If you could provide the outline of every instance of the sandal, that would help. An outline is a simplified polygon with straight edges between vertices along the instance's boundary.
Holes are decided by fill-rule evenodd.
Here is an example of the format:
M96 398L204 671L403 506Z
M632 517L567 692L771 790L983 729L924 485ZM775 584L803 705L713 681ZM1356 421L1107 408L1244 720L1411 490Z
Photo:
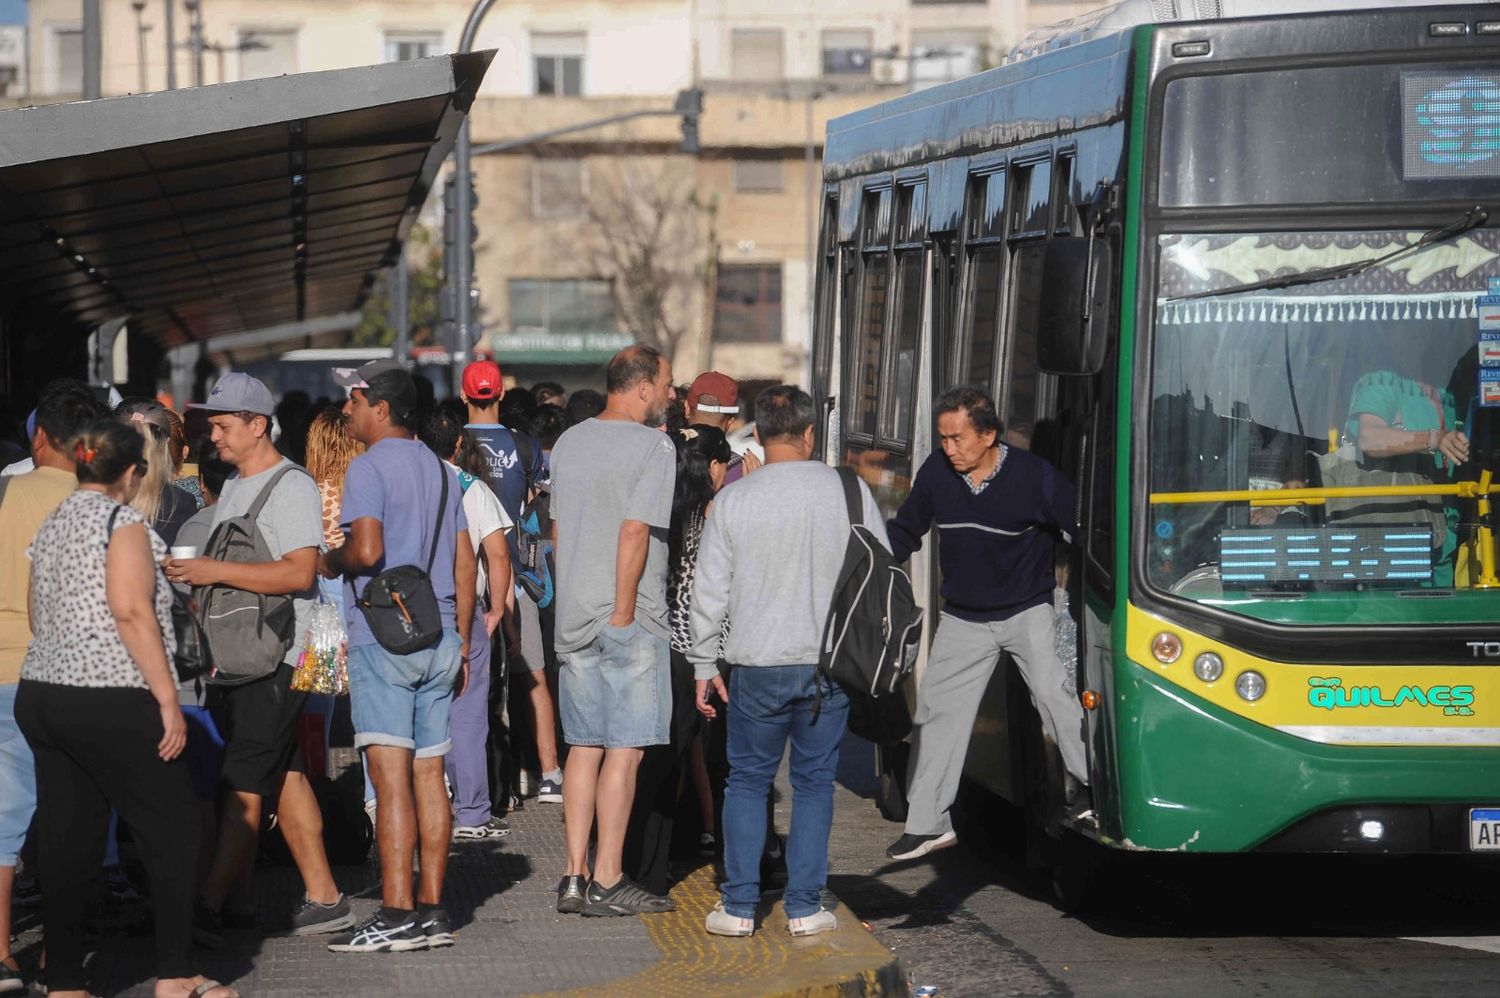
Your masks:
M189 993L188 998L205 998L211 992L217 989L222 989L233 991L233 989L212 979L209 979L198 985Z

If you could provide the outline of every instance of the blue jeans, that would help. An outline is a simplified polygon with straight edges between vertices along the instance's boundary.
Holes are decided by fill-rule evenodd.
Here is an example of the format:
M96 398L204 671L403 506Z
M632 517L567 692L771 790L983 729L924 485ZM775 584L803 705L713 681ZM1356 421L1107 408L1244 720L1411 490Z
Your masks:
M18 684L0 684L0 866L15 867L37 803L34 760L32 751L16 722L15 705Z
M759 870L766 832L766 805L777 770L790 740L790 778L793 790L792 821L785 851L789 878L783 901L787 918L803 918L820 910L828 869L828 843L833 814L833 783L850 704L842 688L820 679L815 665L783 666L737 666L730 672L727 738L730 770L725 790L722 822L726 877L721 889L724 910L735 917L753 918L760 900ZM814 720L818 683L823 686L821 709Z

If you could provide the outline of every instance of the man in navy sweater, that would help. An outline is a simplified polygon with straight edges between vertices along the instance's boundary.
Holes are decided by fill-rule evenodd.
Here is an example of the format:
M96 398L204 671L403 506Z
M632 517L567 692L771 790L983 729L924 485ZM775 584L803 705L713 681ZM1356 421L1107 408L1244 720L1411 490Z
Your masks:
M910 495L887 527L893 554L898 563L920 548L925 534L935 524L939 532L944 608L918 694L908 791L909 809L904 833L886 852L892 859L912 859L957 842L948 812L956 796L971 732L982 696L1002 652L1011 654L1027 683L1048 736L1058 744L1069 775L1080 784L1087 784L1081 704L1065 687L1062 666L1054 646L1054 546L1056 539L1070 540L1075 527L1075 487L1047 462L1028 451L998 443L1003 429L992 400L980 390L964 387L946 391L935 405L942 453L933 453L918 471Z

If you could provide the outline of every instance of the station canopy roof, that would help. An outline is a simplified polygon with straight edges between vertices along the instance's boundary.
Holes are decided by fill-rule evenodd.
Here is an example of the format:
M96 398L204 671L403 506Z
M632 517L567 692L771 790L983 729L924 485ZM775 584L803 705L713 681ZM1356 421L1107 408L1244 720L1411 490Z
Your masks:
M0 309L35 305L42 314L62 314L83 330L122 317L166 347L360 308L378 269L393 264L471 105L493 53L487 52L0 112Z

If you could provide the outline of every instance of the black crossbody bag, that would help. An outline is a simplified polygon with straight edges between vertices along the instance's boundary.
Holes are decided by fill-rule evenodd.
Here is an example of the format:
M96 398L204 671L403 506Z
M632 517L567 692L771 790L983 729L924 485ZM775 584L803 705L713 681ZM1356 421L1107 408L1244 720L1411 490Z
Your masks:
M385 649L395 654L406 655L431 647L442 636L442 625L437 600L430 576L439 544L449 491L448 473L440 459L441 495L437 521L425 570L409 564L390 568L373 577L365 588L363 597L356 601L376 641Z

